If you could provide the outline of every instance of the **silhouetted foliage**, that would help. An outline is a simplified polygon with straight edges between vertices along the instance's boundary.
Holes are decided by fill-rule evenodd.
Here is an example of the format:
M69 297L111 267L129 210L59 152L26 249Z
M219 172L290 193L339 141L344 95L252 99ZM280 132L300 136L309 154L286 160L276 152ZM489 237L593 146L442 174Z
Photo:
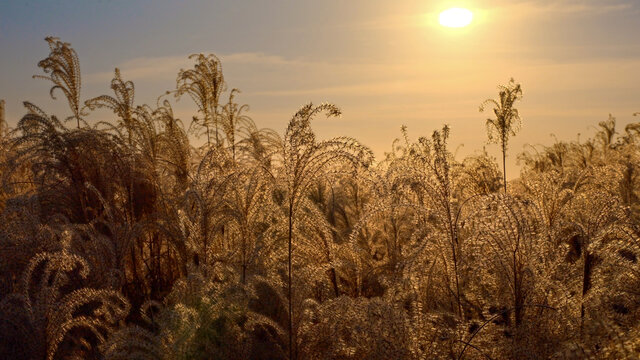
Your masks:
M518 128L520 117L514 106L523 93L514 81L500 87L499 98L482 103L493 106L495 118L487 120L490 138L501 145L503 169L484 151L458 161L448 148L449 126L412 141L405 126L383 161L376 162L370 149L351 138L317 139L310 122L321 114L336 118L341 112L334 104L304 105L292 116L283 134L257 127L235 88L227 93L220 60L213 55L193 54L194 68L179 71L176 89L162 93L154 105L134 103L134 84L116 68L110 94L80 102L80 69L77 56L69 44L47 37L51 54L38 64L56 88L64 94L77 124L71 127L32 103L25 102L26 113L12 129L0 128L0 359L325 359L634 359L640 357L640 160L639 123L629 125L618 134L614 116L600 123L595 137L583 141L559 142L521 154L522 173L506 187L505 161L508 141ZM168 95L190 95L198 112L186 126L174 114ZM96 122L91 119L99 109L110 110L111 121ZM199 147L189 135L189 129L208 140Z
M514 106L516 102L522 98L522 92L521 85L511 79L507 86L499 85L499 99L487 99L479 106L482 113L487 105L492 105L495 118L490 118L486 120L487 129L489 141L499 144L501 149L503 160L503 181L505 194L507 189L506 178L506 153L508 146L508 141L510 137L515 135L519 128L521 120L518 110Z

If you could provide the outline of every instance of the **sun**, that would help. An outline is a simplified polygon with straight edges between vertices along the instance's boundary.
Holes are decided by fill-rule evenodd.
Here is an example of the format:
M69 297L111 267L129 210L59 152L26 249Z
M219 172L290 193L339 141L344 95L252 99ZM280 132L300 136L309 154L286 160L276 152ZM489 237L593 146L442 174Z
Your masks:
M459 28L464 27L468 25L472 22L473 17L473 13L469 10L464 8L450 8L440 13L439 18L439 22L442 26L454 28Z

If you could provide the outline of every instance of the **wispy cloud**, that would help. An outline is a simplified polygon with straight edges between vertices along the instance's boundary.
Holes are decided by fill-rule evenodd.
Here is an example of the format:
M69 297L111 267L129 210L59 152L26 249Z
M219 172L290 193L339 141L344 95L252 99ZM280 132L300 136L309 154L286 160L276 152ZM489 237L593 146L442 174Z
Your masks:
M486 11L508 14L511 20L519 20L523 18L539 18L540 16L553 17L576 15L596 15L613 12L627 11L635 7L632 2L626 1L579 0L558 1L556 0L535 0L515 1L511 0L500 2L492 7L487 8Z
M121 71L125 79L130 80L148 80L162 78L171 78L175 77L179 70L193 66L193 61L186 56L162 56L160 57L141 57L128 60L117 66ZM242 64L276 66L289 66L299 64L297 61L285 59L282 57L260 53L248 52L236 53L219 56L223 64ZM89 83L95 83L108 81L113 78L113 72L98 72L86 75L86 81Z

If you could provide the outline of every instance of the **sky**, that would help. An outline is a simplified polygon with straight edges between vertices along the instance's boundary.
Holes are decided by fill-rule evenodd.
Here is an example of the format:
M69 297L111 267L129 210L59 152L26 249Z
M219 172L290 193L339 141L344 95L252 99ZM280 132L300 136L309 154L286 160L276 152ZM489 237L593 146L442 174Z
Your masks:
M312 125L320 138L348 135L371 147L379 159L387 152L405 124L413 140L447 124L451 127L450 147L458 159L486 148L492 155L499 156L498 145L487 144L485 120L490 113L480 113L478 107L485 99L497 97L497 86L513 78L522 85L524 96L518 106L524 125L510 143L507 171L511 179L518 174L517 154L533 146L551 145L555 139L569 141L593 135L598 122L607 119L610 113L617 118L621 132L626 123L640 121L631 115L640 109L640 0L425 0L421 1L405 0L261 0L181 0L0 0L0 99L6 99L6 116L11 127L25 112L22 101L28 100L63 118L69 113L64 100L53 101L49 96L50 83L30 77L41 72L36 63L49 54L45 36L54 35L71 44L79 56L83 79L82 100L111 92L109 85L115 66L121 69L123 79L135 81L137 104L155 104L156 97L174 88L177 72L194 64L187 56L194 53L215 53L221 60L228 87L242 90L237 100L250 106L249 114L258 125L283 133L291 116L305 103L333 102L342 109L342 117L335 119L316 118ZM466 7L474 13L474 21L467 27L456 30L438 25L438 13L450 7ZM175 103L176 114L187 122L196 110L186 97ZM88 120L108 120L112 115L103 111Z

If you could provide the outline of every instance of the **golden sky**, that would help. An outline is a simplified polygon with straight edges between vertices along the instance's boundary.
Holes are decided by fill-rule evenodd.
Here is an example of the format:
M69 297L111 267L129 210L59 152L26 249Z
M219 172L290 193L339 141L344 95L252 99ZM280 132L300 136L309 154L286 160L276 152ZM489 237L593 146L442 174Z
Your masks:
M484 99L497 95L496 85L506 83L512 77L523 85L524 97L519 107L524 125L512 142L508 173L517 175L516 156L528 144L551 144L551 132L564 141L592 134L597 123L614 114L621 125L638 120L631 115L640 109L640 1L594 0L397 1L365 0L341 1L171 1L45 0L0 3L0 97L7 100L7 115L11 124L24 113L19 104L26 99L58 113L66 111L63 102L54 103L48 97L48 83L30 78L39 71L35 64L48 54L44 36L55 35L72 44L80 56L84 82L84 99L108 92L114 66L121 69L123 78L135 81L139 103L155 103L155 97L174 86L178 69L190 66L187 56L195 52L216 53L221 59L229 87L242 90L238 100L252 106L249 114L259 126L283 132L291 115L304 103L331 101L343 109L342 119L317 119L313 126L321 137L349 135L370 146L378 156L388 151L402 124L407 125L411 137L426 136L446 123L452 127L451 149L464 145L458 152L460 157L486 147L494 154L498 154L496 145L487 145L484 120L488 113L478 113L478 106ZM445 28L436 23L439 12L453 6L471 9L475 18L470 26L460 29ZM190 119L194 106L186 98L177 104L177 114L184 120Z

